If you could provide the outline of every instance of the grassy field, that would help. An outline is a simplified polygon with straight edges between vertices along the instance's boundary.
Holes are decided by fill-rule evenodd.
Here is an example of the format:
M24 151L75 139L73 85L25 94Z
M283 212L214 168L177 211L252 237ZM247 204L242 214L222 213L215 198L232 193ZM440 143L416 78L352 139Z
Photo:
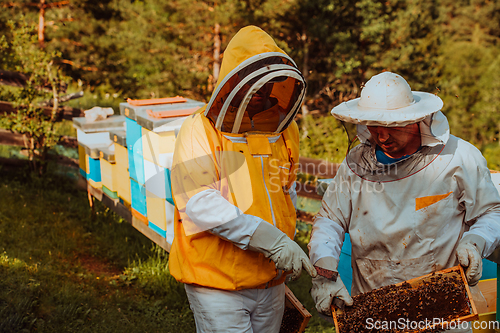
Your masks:
M0 167L0 332L195 332L194 320L182 285L168 274L168 254L106 208L98 203L96 219L91 220L86 191L76 189L75 179L53 174L41 179L24 175L23 170L13 170ZM299 299L313 315L306 332L332 332L332 326L318 317L309 293L312 281L306 273L298 280L288 284ZM298 241L305 249L307 238L307 230L298 233Z

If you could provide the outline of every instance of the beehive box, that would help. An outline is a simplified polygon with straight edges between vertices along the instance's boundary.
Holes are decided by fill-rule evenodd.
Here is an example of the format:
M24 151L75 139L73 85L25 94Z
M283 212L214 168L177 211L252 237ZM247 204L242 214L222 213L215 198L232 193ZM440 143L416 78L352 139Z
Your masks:
M129 179L129 159L127 146L126 139L126 131L109 131L110 139L114 142L115 158L115 167L113 171L116 175L116 179L118 179L117 186L117 193L120 201L128 207L130 207L131 201L131 191Z
M475 320L479 317L461 265L450 268L397 284L384 287L352 297L354 301L354 305L341 310L332 305L332 311L337 333L344 333L369 332L377 329L386 332L427 332L433 329L440 329L442 324L452 328L459 321L463 322Z
M100 159L98 158L93 158L87 154L85 154L86 166L86 170L88 170L87 179L88 182L92 187L100 189L102 185L101 182L101 176Z
M124 128L125 117L121 115L113 115L105 119L94 121L90 121L84 117L74 117L73 120L74 127L78 128L85 133L108 132L112 130L123 130Z
M137 220L146 225L169 244L173 241L174 233L173 223L174 215L174 209L170 184L170 170L172 163L176 137L179 130L187 116L201 107L204 103L179 97L172 98L145 100L129 100L125 103L120 103L120 113L126 116L126 138L128 153L129 173L131 180L131 200L132 214Z
M142 216L141 220L147 224L147 213L146 192L146 187L140 184L132 178L130 178L131 198L131 207L138 213Z
M291 290L285 285L285 309L280 329L280 333L303 333L311 317L311 315L295 296Z
M189 115L193 113L205 104L204 103L197 101L181 97L174 97L172 98L164 98L148 100L129 100L125 103L120 103L120 114L137 121L143 127L151 129L172 121L170 118L181 117Z
M79 170L82 177L86 179L88 178L88 172L89 174L88 166L89 166L87 161L86 160L87 157L85 153L85 149L83 145L79 144L78 144L79 164Z
M500 322L496 322L497 298L497 279L480 280L477 286L481 292L479 296L476 289L476 293L471 289L472 295L479 314L479 319L475 322L473 322L473 333L495 333L495 328L500 330Z
M115 145L110 145L112 146L101 148L99 149L101 174L102 191L109 197L113 199L118 199L118 184L120 180L118 179L118 175L116 171L115 152Z
M79 161L81 174L86 177L90 184L96 188L101 188L101 174L99 148L108 147L113 143L109 136L109 131L116 130L125 130L125 116L113 115L103 120L93 121L89 121L84 117L73 117L73 125L77 130L77 139L79 146Z

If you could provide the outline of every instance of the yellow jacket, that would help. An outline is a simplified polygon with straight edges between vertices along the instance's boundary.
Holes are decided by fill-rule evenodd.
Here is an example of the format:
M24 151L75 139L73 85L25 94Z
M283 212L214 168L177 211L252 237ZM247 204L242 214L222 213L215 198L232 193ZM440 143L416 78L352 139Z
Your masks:
M249 240L259 223L272 223L292 239L295 231L296 214L290 195L295 181L298 158L298 128L293 120L302 102L305 90L305 83L302 76L291 59L276 45L270 36L257 27L252 26L241 29L230 42L225 52L218 84L208 104L185 121L177 137L172 172L172 188L176 205L175 220L175 235L169 259L170 272L177 280L186 283L227 290L259 288L284 282L284 275L275 268L275 264L261 254L247 249ZM265 98L258 97L264 90L267 94Z

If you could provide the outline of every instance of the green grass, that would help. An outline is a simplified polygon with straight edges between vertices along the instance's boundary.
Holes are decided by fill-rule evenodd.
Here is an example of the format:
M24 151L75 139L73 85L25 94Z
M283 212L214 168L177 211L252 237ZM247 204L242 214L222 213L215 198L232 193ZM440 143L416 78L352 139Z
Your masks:
M96 219L91 220L86 191L76 189L75 181L68 177L52 173L41 179L24 175L23 170L14 170L0 167L0 275L0 332L195 332L194 321L183 286L168 273L168 254L97 201ZM332 332L332 325L319 318L310 295L311 279L305 272L298 281L289 282L288 285L313 316L305 332ZM305 250L311 227L302 225L297 234L297 241Z
M75 185L71 180L52 174L43 180L23 178L19 172L12 172L3 168L0 177L0 291L0 332L194 332L194 322L183 287L168 274L165 253L145 237L104 207L98 207L96 219L91 221L86 193L75 189Z

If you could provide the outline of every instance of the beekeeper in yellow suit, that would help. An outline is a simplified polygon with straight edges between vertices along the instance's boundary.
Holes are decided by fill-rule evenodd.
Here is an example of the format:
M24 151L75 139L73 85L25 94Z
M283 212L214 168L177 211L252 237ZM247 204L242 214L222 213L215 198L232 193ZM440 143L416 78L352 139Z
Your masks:
M294 185L298 158L298 127L293 120L303 101L306 85L303 77L290 57L278 47L270 36L258 27L249 26L240 30L232 39L225 50L218 82L209 103L185 121L177 137L171 176L174 199L176 205L175 235L169 259L170 272L179 281L184 283L198 332L279 332L284 306L284 282L287 274L296 279L304 267L311 276L317 275L307 256L293 240L295 231L296 215L294 205L296 194Z
M351 261L353 272L352 295L400 282L460 264L466 268L466 276L470 285L476 285L482 273L482 258L489 256L500 243L500 197L492 181L484 158L474 146L450 134L447 119L441 111L443 103L439 97L429 93L412 91L402 76L387 71L371 78L362 90L361 97L341 104L332 109L332 114L340 120L356 124L360 143L349 152L323 198L322 207L315 218L309 247L311 261L316 266L334 273L332 278L321 276L314 278L311 293L319 312L330 315L330 305L335 297L351 306L352 299L336 271L345 233L349 232L352 245ZM455 328L454 332L472 332L466 323Z

